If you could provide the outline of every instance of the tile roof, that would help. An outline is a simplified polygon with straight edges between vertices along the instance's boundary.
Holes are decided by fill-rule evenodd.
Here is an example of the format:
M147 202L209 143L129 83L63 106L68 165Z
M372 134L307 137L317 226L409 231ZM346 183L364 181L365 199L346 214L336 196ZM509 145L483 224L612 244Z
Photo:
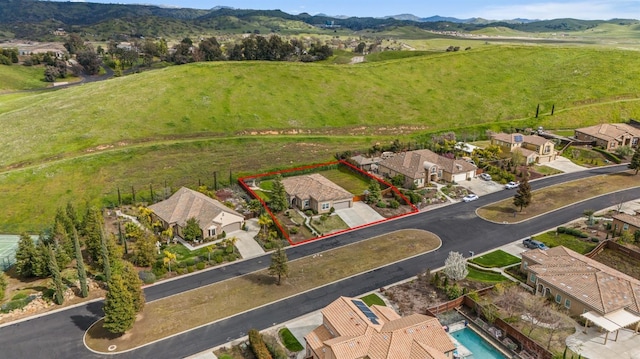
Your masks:
M493 135L492 134L492 138L500 141L512 144L517 143L523 143L534 144L540 146L551 141L543 137L536 135L524 135L520 133L510 133L512 134L504 133L498 133ZM516 141L516 136L521 136L523 141Z
M611 217L615 220L616 219L624 223L627 223L640 228L640 216L636 216L630 215L626 213L620 213L613 216Z
M621 123L613 123L609 124L603 124L591 126L589 127L576 129L575 131L584 133L593 137L599 138L608 141L615 140L628 133L634 137L640 137L640 130L634 127L627 124Z
M297 197L301 199L310 199L312 198L319 202L341 200L352 199L354 195L344 189L320 174L311 174L309 175L304 175L284 178L282 182L288 195Z
M448 358L444 353L452 352L456 347L442 327L437 318L416 313L406 317L401 317L390 308L372 305L371 310L377 317L378 324L373 323L366 316L353 302L353 298L341 297L324 308L322 312L325 324L321 325L305 337L307 343L321 359L328 357L329 352L336 359L353 359L360 358L379 359ZM334 332L327 327L333 328Z
M389 158L382 160L378 165L389 168L395 172L400 173L411 179L425 178L425 163L429 166L436 165L441 168L444 172L455 174L477 170L476 166L466 161L453 159L441 156L429 150L424 149L399 153Z
M224 226L231 223L241 222L244 220L244 216L216 200L196 191L183 187L167 199L148 207L159 217L169 224L177 224L184 227L188 219L195 217L199 222L201 229L206 230L213 222Z
M539 280L567 294L600 313L604 314L624 308L635 313L640 313L640 281L594 260L562 246L558 246L545 251L536 249L522 253L523 260L528 260L532 262L527 269L535 274Z

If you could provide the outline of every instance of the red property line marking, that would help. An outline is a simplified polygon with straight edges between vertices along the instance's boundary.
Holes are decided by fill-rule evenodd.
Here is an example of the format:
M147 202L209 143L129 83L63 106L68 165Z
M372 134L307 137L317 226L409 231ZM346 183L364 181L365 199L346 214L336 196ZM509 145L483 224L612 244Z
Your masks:
M351 231L382 223L388 221L405 216L418 213L419 209L403 194L393 185L380 178L372 176L368 173L353 165L343 160L339 160L320 164L310 165L266 173L247 176L238 178L239 185L248 192L253 197L259 200L262 205L287 241L292 246L298 245L325 238L334 236ZM296 243L292 242L288 234L283 228L280 222L267 205L265 201L246 184L245 180L252 180L284 173L288 173L330 166L338 164L344 165L369 178L374 179L380 183L390 188L393 192L404 200L412 209L413 211L368 223L351 228L338 231L328 234L312 238Z

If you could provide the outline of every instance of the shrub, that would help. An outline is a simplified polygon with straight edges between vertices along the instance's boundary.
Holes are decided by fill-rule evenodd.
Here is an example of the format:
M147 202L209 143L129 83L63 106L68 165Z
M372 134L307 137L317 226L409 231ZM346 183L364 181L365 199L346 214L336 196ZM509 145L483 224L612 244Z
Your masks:
M222 261L224 260L222 255L220 254L216 255L214 257L215 262L219 264L220 263L224 262Z
M199 262L196 264L196 268L199 270L201 270L205 268L205 263L203 262Z
M194 266L195 264L195 259L193 258L189 258L185 261L187 267L188 266Z
M188 266L187 268L187 272L189 273L193 273L195 270L195 266Z
M156 280L156 276L153 272L149 271L139 271L138 274L139 278L141 279L143 283L147 284L151 284L155 282Z
M376 206L380 208L386 208L387 204L383 201L379 201Z
M234 253L230 253L232 254L229 254L225 257L228 262L232 262L235 261L237 257L236 256Z
M275 337L267 335L263 335L263 340L268 350L274 359L288 359L288 357L286 353Z
M597 243L600 241L599 238L595 237L591 237L591 239L590 239L592 242Z
M298 232L298 228L296 227L291 227L290 229L289 227L289 232L292 234L297 234Z
M446 293L447 297L451 300L455 299L461 296L462 292L461 288L456 284L449 286L446 289Z
M561 227L557 227L557 233L562 234L560 233L565 233L566 229L566 227L559 226Z
M186 268L178 268L177 267L176 272L178 275L182 275L186 273Z
M178 262L177 267L180 268L186 268L187 266L187 265L186 261L180 261L182 262Z
M269 250L273 248L273 244L271 242L267 242L264 244L264 248L267 250Z
M11 300L13 301L20 300L27 298L28 296L27 294L23 292L19 292L13 296Z
M389 202L390 209L391 208L396 209L398 208L400 204L397 200L394 199Z
M257 359L273 359L266 346L264 342L261 334L255 329L251 329L248 333L249 340L250 346L253 352Z

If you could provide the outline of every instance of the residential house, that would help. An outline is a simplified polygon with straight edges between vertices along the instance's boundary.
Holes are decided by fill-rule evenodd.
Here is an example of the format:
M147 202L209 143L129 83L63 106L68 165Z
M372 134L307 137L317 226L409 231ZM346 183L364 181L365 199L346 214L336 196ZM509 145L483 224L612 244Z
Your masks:
M174 234L183 238L183 230L188 220L194 218L198 220L202 233L202 238L210 238L218 236L224 232L228 233L240 230L244 222L244 216L220 202L201 193L184 187L182 187L168 199L152 205L148 207L153 211L153 220L160 220L164 229L171 227Z
M499 146L504 154L519 152L524 156L527 164L536 163L546 163L555 160L557 155L554 147L555 145L553 141L537 135L526 135L519 133L508 134L506 133L500 133L492 135L491 144Z
M357 155L350 158L352 164L364 171L378 171L378 164L382 159L379 157L366 157L361 155Z
M351 208L353 204L353 199L354 195L326 178L320 174L311 174L284 178L282 182L284 186L288 201L291 206L303 210L311 209L317 213L326 213L330 212L332 207L335 210L347 208Z
M340 297L322 310L323 323L305 337L306 345L306 359L358 359L362 358L375 359L440 359L453 358L453 354L456 347L436 317L419 314L414 314L404 317L399 316L394 310L389 307L374 305L369 307L359 299Z
M613 220L611 229L612 228L615 234L621 231L627 231L632 234L639 230L640 230L640 216L636 215L632 215L625 213L618 213L612 217Z
M534 288L537 295L543 295L551 298L557 303L565 308L573 315L583 315L587 319L600 318L609 318L609 321L617 321L613 318L620 316L640 320L640 281L594 260L562 246L558 246L547 250L534 249L522 253L521 270L527 274L527 284Z
M637 147L640 136L640 129L623 123L615 123L611 124L603 124L577 129L575 131L575 139L582 141L592 141L595 145L603 148L608 151L612 151L621 146Z
M378 164L378 170L381 175L392 178L398 175L403 175L405 179L404 187L409 188L413 187L417 188L421 188L432 182L436 182L442 180L448 182L459 182L470 179L475 177L477 169L475 165L463 160L449 158L437 154L429 150L424 149L399 153L381 160Z

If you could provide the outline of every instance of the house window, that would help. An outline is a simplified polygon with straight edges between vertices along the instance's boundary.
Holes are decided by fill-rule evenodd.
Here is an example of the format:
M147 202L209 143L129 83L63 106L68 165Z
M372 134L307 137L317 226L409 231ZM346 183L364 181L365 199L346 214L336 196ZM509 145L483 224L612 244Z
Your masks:
M437 169L435 166L431 168L431 173L434 174L436 173Z
M528 262L524 261L523 264L523 269L525 269L525 271L528 267Z
M530 276L530 280L531 282L535 282L536 281L536 277L535 274L532 273Z
M304 200L303 203L303 209L309 208L309 200Z
M624 223L623 226L623 230L625 230L625 231L629 229L629 225L628 223Z
M330 203L323 203L321 208L323 209L321 210L329 210L330 208Z
M555 300L557 303L561 303L561 300L562 298L560 294L557 294L555 298Z
M550 153L550 145L546 145L544 149L544 154L546 154Z
M212 237L216 235L216 228L214 227L215 228L210 228L208 231L208 237Z
M571 304L571 301L569 299L565 299L565 301L564 305L566 308L570 308Z

